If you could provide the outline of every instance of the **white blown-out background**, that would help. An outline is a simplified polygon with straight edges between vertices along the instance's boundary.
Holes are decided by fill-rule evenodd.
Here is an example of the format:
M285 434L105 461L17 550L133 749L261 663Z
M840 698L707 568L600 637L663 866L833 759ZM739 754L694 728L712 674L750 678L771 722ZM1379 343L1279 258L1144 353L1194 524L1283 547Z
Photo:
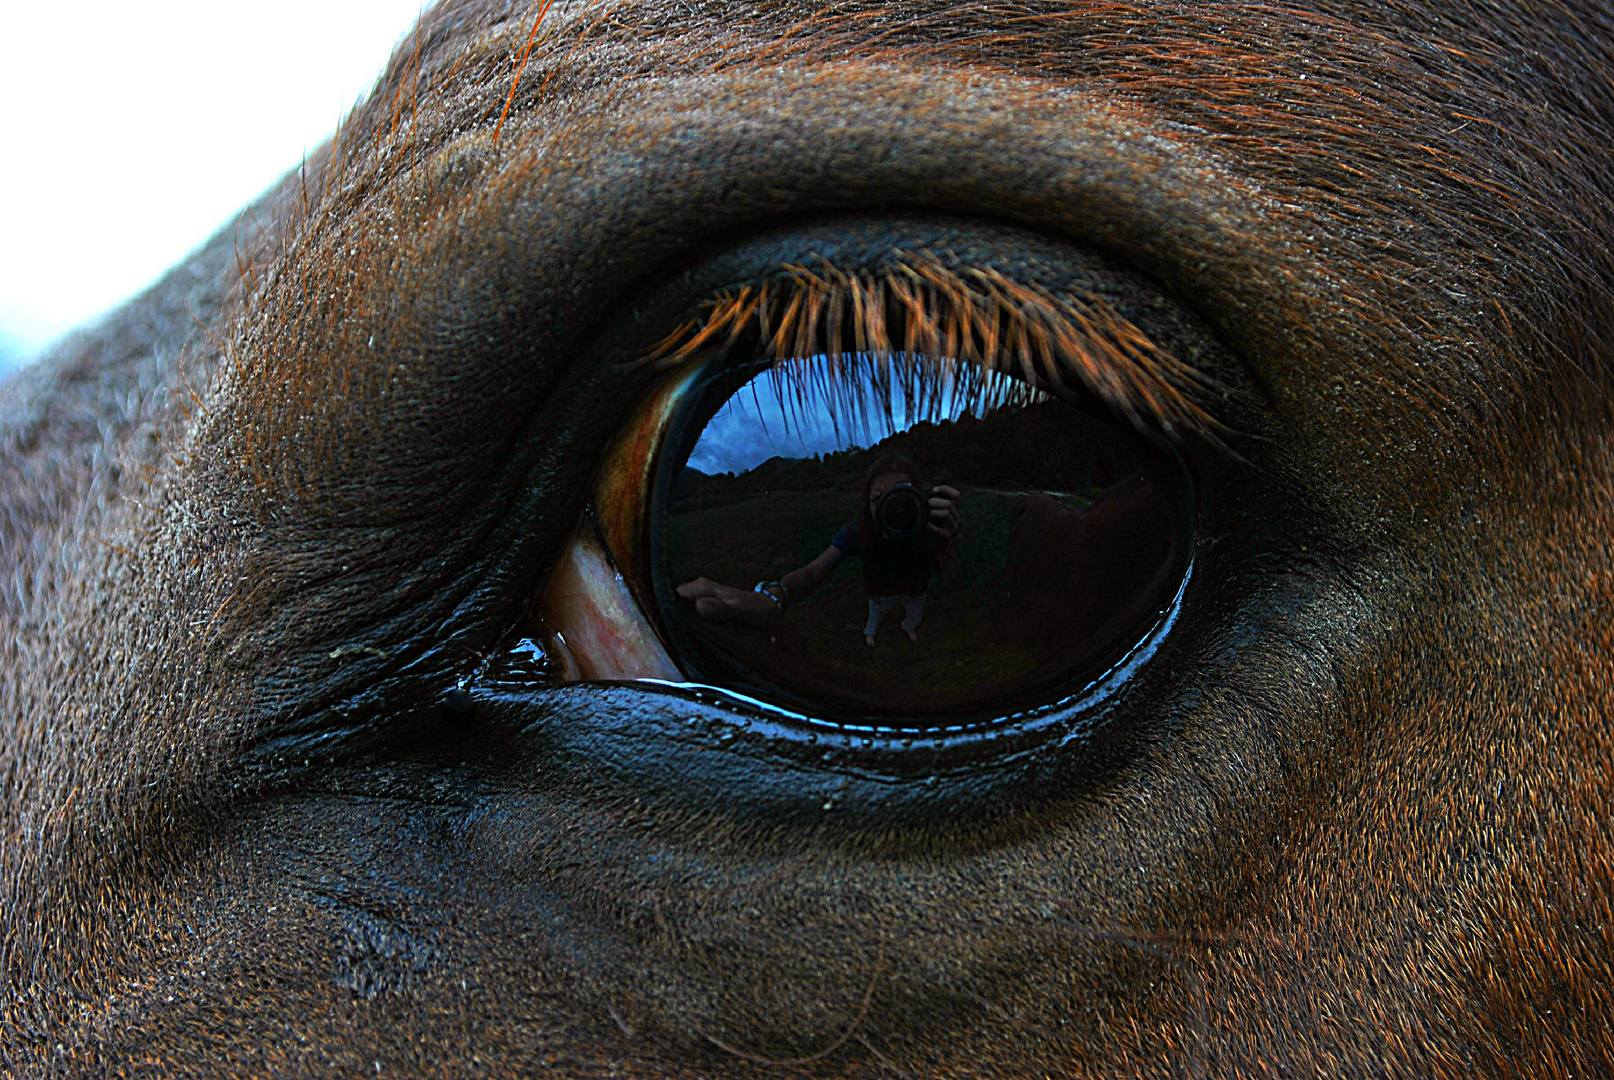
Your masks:
M203 242L239 208L300 162L370 90L395 45L406 35L426 0L278 0L268 3L88 1L70 4L6 3L0 39L0 262L0 373L26 360L51 341L130 296Z

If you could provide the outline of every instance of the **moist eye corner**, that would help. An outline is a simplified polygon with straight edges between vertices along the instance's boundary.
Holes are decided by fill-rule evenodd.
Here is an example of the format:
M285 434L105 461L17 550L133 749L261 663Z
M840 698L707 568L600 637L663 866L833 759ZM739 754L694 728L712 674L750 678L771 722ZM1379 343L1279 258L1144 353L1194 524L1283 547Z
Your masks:
M438 704L439 713L450 728L464 729L473 725L476 718L475 704L471 695L464 687L456 686L450 688L441 695Z

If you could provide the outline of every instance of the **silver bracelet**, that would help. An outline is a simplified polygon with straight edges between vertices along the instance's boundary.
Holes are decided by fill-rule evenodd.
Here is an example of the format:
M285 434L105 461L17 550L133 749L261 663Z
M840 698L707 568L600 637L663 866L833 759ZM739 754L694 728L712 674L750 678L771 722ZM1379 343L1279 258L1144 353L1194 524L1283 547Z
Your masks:
M782 614L789 599L789 589L780 581L764 581L756 584L753 591L766 596L776 604L776 614ZM783 600L768 590L778 587L784 595Z

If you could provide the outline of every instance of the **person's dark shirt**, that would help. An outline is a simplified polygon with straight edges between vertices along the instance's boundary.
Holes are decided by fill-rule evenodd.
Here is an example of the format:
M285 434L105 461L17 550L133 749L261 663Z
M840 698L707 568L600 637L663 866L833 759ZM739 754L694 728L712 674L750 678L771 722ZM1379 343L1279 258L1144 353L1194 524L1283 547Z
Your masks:
M855 520L841 527L830 544L842 552L843 557L861 559L865 581L871 596L918 596L927 589L933 557L931 534L927 530L914 537L897 539L880 536L871 543L864 544Z

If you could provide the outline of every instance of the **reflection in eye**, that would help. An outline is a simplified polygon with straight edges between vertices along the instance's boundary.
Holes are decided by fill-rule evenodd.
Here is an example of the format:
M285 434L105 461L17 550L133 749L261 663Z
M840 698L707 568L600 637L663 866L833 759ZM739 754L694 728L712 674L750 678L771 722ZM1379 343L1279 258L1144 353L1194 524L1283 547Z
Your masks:
M1038 704L1113 661L1145 633L1174 595L1186 566L1192 521L1189 486L1175 455L1132 432L1006 374L955 362L862 354L786 361L761 370L720 370L694 381L671 420L656 476L649 523L650 572L669 652L693 679L732 688L812 716L900 719L927 726Z

